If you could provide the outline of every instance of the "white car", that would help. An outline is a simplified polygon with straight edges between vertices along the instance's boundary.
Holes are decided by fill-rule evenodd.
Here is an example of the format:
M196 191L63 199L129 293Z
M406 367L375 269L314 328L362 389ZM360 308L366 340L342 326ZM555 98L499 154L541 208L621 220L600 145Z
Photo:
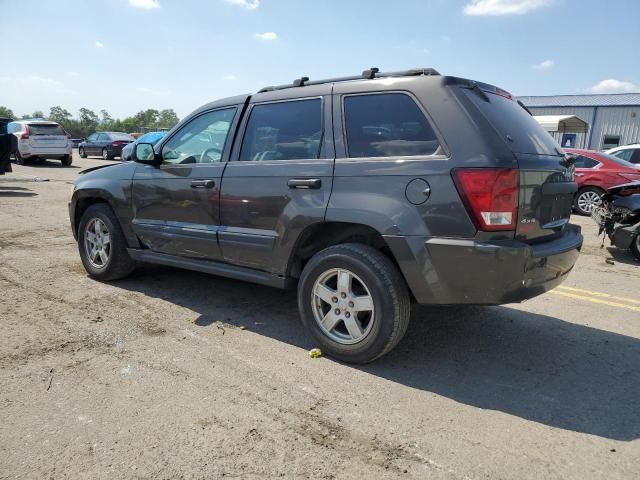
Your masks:
M64 166L69 166L72 162L72 140L58 123L42 120L20 120L11 122L7 126L7 132L14 137L11 141L12 152L18 164L22 165L28 160L59 159Z
M613 148L605 151L605 153L615 156L628 162L636 164L640 164L640 144L636 144L638 143Z

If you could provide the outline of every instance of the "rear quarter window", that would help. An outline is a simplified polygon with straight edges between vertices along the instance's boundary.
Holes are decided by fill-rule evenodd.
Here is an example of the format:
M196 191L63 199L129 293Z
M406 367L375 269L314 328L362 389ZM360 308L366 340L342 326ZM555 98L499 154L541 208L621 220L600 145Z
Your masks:
M402 93L352 95L344 97L344 119L348 156L353 158L372 157L417 156L425 156L443 153L438 140L432 128L423 113L411 97Z
M514 153L546 155L561 155L561 148L551 135L523 108L515 101L493 93L486 93L487 101L472 89L461 88L465 95L477 110L479 110L489 123L505 141Z

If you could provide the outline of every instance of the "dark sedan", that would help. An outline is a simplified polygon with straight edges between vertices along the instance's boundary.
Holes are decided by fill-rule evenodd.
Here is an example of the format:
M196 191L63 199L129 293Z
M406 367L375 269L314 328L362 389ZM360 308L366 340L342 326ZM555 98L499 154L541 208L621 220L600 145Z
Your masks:
M132 143L136 140L129 134L120 132L96 132L88 137L87 139L79 144L78 149L79 155L83 158L90 156L100 156L106 160L121 156L122 148L128 144Z

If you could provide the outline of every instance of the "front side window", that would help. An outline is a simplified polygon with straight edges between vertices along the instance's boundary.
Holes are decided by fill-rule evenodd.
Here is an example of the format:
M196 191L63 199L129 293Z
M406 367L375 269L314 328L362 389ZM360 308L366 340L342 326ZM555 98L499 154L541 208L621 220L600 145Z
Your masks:
M180 130L163 146L162 153L163 164L173 165L184 164L211 163L220 162L234 116L236 112L236 107L219 110L215 110L199 116L192 120Z
M93 134L88 137L87 141L92 142L96 141L97 139L98 134L97 136L97 134Z
M322 103L320 99L311 99L276 103L254 105L248 120L240 155L240 161L258 161L308 159L319 159L322 136Z
M418 156L439 154L443 153L436 136L425 116L412 98L405 94L397 93L348 96L344 98L344 111L348 156L353 158L368 157Z

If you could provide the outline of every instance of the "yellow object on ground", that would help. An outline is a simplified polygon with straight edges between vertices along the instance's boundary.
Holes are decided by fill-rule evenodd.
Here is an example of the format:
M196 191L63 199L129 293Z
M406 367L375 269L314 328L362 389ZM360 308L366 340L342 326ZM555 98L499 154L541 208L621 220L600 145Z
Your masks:
M315 348L309 351L309 356L312 358L318 358L322 356L322 353L320 349L319 348Z

